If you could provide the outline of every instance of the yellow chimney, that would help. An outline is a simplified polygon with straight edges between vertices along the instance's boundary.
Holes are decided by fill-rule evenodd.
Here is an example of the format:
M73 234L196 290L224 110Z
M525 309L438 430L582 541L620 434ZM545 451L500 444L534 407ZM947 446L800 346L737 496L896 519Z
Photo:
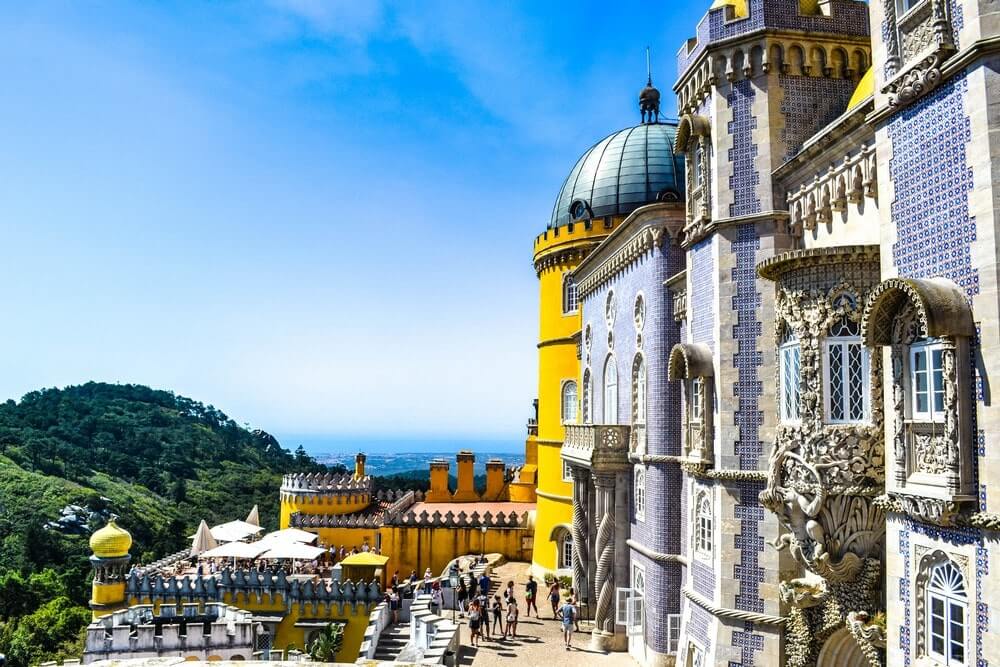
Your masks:
M433 459L430 463L430 488L425 496L426 502L447 502L451 500L451 496L448 485L449 481L449 470L450 466L449 462L443 459Z
M466 450L458 451L457 457L457 487L452 500L462 502L466 502L480 500L475 491L474 478L474 470L475 456L473 452Z
M503 497L505 494L505 471L506 467L503 461L499 459L491 459L486 462L486 487L483 499L490 501L507 500Z
M355 461L355 466L354 475L355 479L363 479L365 476L365 469L366 455L360 451L356 456Z

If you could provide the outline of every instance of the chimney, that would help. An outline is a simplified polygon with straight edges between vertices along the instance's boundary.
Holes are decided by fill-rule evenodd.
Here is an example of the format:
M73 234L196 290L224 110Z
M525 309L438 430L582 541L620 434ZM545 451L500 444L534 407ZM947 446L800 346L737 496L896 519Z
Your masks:
M506 466L502 460L493 458L486 462L486 488L483 499L490 501L506 500L503 497L505 489L505 472Z
M365 478L365 469L366 455L360 451L355 458L355 466L354 477L359 480Z
M475 456L473 452L468 450L460 450L457 455L457 488L452 500L460 502L474 501L479 500L475 490L474 479L474 470Z
M449 471L450 465L447 460L437 458L430 461L430 488L425 497L425 502L447 502L451 500L451 495L449 489Z

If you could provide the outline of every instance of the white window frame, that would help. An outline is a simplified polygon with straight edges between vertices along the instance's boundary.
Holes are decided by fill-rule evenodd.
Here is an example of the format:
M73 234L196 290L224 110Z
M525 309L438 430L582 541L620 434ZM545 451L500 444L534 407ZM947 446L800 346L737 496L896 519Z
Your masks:
M678 652L681 626L681 614L667 614L668 655L677 655Z
M713 552L714 530L715 526L712 500L709 490L700 490L696 494L694 521L693 530L695 553L706 558L711 558ZM707 505L707 513L702 513L702 508Z
M566 482L573 482L572 472L572 468L569 462L565 460L562 460L562 480Z
M560 569L570 569L574 566L572 564L573 550L573 544L572 535L568 532L559 540L559 563Z
M579 309L578 289L571 273L567 272L563 274L562 282L563 315L575 314Z
M632 595L632 589L629 587L617 587L615 599L615 621L616 625L628 626L628 607L629 599Z
M647 416L647 374L644 359L641 355L639 358L639 365L636 371L635 392L636 407L635 424L641 425L645 425Z
M638 521L645 521L645 515L646 493L645 489L646 483L646 471L644 465L636 465L634 469L634 502L635 516Z
M908 357L908 389L907 393L910 405L910 416L915 421L940 423L945 421L944 394L943 345L935 339L927 339L910 345ZM927 385L924 391L918 393L918 373L924 373ZM922 354L926 362L925 371L917 371L917 360ZM924 394L927 400L926 410L919 410L919 394ZM935 352L939 355L941 365L936 374L933 364ZM935 408L935 399L939 394L941 399L941 410Z
M798 339L793 337L779 347L779 400L781 421L785 423L798 423L800 419L801 377L801 349ZM795 372L794 383L790 385L791 375ZM794 360L794 370L789 368L789 364Z
M618 423L618 372L615 355L609 355L606 361L604 371L604 391L603 420L604 424L612 425ZM614 372L609 374L609 370Z
M703 396L704 388L704 379L701 377L696 377L689 380L689 411L690 421L694 423L701 423L703 420L703 408L704 400Z
M966 667L969 663L969 602L965 578L960 569L951 560L936 564L929 574L925 593L926 597L924 615L926 653L946 667ZM948 590L934 585L935 575L938 571L949 567L961 578L962 590L958 593L954 589ZM933 607L934 601L940 601L942 610L942 634L938 635L934 632L933 625L934 612ZM963 658L959 659L950 657L951 651L947 649L957 644L961 646ZM939 636L945 650L944 654L935 650L933 640L934 636ZM956 627L961 627L961 640L955 640L953 633ZM953 615L956 609L960 609L962 618L959 623L954 620Z
M573 424L577 423L578 415L577 402L578 404L578 392L576 380L569 379L563 381L560 394L561 396L561 420L563 424ZM570 387L572 387L572 395L570 400L568 394ZM567 413L571 411L571 415Z
M830 336L825 339L823 351L823 370L824 404L826 422L832 424L863 423L870 420L870 358L869 349L864 346L860 336ZM850 381L850 352L852 347L859 347L861 351L862 400L862 416L857 419L850 418L850 412L854 400L849 391ZM842 410L843 418L837 419L832 418L833 398L831 368L832 350L839 349L842 356L840 379L842 386Z

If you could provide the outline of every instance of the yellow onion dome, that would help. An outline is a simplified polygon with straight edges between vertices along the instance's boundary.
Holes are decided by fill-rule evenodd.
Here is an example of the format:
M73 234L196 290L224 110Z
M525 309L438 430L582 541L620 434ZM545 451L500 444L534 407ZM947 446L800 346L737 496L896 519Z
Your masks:
M132 544L132 538L129 532L119 527L113 519L102 528L93 533L89 541L90 547L94 555L100 558L119 558L127 555Z
M853 109L859 106L866 100L874 94L874 68L870 67L860 79L849 101L847 108L849 110Z
M709 10L718 9L727 6L733 7L733 15L736 17L746 17L748 14L746 0L714 0Z

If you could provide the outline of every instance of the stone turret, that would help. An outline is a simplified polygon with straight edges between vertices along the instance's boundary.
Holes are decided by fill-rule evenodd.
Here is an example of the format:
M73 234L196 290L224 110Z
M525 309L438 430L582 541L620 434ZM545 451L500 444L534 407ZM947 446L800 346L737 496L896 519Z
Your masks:
M361 481L365 476L365 470L366 456L363 452L359 452L355 458L355 465L354 478Z
M106 525L91 536L89 543L93 554L89 559L93 570L92 594L90 605L95 620L125 606L125 581L130 560L129 550L132 544L132 537L127 531L119 527L113 518Z

